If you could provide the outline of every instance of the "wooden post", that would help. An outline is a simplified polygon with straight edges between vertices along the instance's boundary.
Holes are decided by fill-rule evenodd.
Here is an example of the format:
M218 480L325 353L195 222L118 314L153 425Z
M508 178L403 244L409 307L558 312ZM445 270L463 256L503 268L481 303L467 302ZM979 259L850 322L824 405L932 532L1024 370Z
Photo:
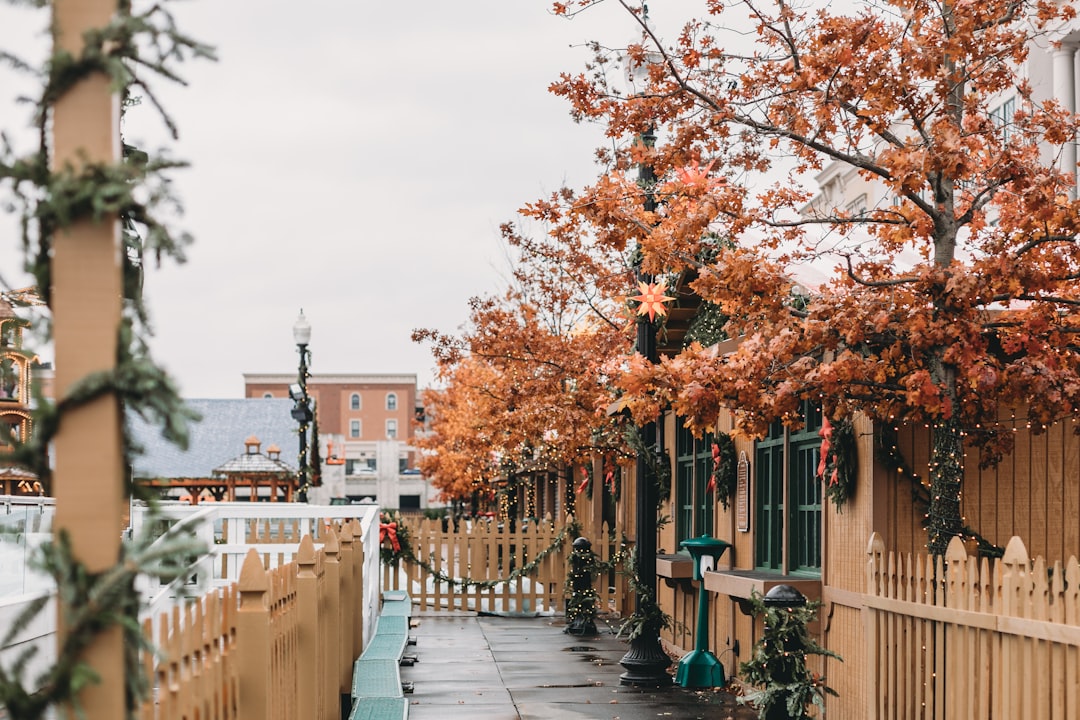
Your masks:
M320 603L320 614L318 622L322 636L321 650L324 654L324 677L319 679L323 682L323 693L325 697L325 717L329 720L337 718L342 687L342 654L340 648L344 646L342 629L338 623L341 612L341 568L339 560L339 542L336 532L331 528L327 533L323 549L324 557L324 590L325 596Z
M337 637L339 638L340 693L348 695L351 691L352 664L356 657L352 656L354 639L353 625L355 612L359 606L357 589L354 582L354 542L351 522L345 521L341 526L339 562L340 562L341 589Z
M353 579L355 600L353 622L353 639L352 656L354 660L360 657L364 648L364 637L363 633L365 619L366 597L364 572L365 552L363 533L361 524L357 518L350 521L350 526L354 539ZM376 583L380 581L377 573L370 581ZM369 532L377 532L376 528Z
M315 548L310 535L305 535L300 543L296 559L297 570L296 581L298 622L295 672L296 676L298 705L309 718L322 718L319 709L319 664L317 660L319 651L318 597Z
M79 380L94 372L111 370L115 364L122 295L119 225L115 216L95 222L86 218L56 232L52 265L52 290L57 398L64 398ZM55 442L56 458L53 492L57 500L55 531L69 534L75 557L92 572L100 572L117 563L123 522L124 479L118 402L110 395L65 413ZM114 164L119 158L119 101L106 75L97 72L79 81L56 101L52 109L53 171L70 167L76 172L88 162ZM82 657L102 679L79 693L87 719L123 717L125 712L122 628L116 626L102 633ZM116 0L58 0L54 1L54 49L81 57L84 32L108 25L117 8ZM64 644L63 618L59 619L58 648Z
M245 557L238 582L240 600L237 615L237 633L236 646L238 675L237 702L240 720L263 720L271 716L269 703L271 646L270 633L270 614L266 595L269 589L269 582L260 557L252 548Z

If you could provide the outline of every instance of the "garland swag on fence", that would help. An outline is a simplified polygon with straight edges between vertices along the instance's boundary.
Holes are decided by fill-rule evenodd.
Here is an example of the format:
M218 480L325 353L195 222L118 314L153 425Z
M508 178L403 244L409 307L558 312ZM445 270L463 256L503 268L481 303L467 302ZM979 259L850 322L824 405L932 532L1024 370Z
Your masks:
M436 569L430 559L426 559L417 555L408 528L395 513L383 513L380 519L380 539L389 541L389 547L384 543L380 549L380 558L383 564L392 565L400 561L408 562L421 568L437 581L463 588L474 587L484 589L493 588L501 584L511 582L519 578L530 576L536 572L543 561L552 553L560 549L568 537L575 538L580 535L580 526L576 521L572 521L563 528L548 547L538 553L529 562L514 569L506 577L488 580L477 580L470 578L456 578Z

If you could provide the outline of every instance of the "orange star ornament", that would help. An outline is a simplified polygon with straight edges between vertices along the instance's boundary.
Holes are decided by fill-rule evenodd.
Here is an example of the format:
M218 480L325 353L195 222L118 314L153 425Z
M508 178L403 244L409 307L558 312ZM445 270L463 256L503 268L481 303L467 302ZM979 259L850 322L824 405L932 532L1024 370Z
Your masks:
M658 283L651 283L639 282L640 295L629 298L640 303L637 309L637 314L642 315L648 314L650 322L654 321L657 315L664 316L668 313L664 303L670 302L675 299L664 294L667 290L666 282L662 281Z

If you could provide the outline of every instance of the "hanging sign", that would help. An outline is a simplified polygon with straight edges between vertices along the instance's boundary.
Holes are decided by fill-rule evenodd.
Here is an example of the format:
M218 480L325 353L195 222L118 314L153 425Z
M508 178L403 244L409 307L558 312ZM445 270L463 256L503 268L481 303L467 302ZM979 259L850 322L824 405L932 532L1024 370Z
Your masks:
M736 494L735 502L737 530L743 532L749 532L749 490L748 486L749 472L749 464L745 450L740 455L737 467Z

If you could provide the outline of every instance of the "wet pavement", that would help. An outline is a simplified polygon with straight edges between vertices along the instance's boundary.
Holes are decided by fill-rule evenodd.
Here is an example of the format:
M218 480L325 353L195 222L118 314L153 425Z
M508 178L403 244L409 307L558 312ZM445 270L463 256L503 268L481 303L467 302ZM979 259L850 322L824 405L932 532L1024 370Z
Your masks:
M618 664L629 646L599 622L600 634L592 638L565 634L563 617L516 618L487 616L431 614L414 616L411 634L419 642L405 652L418 656L416 665L401 668L401 681L414 683L409 710L409 720L509 720L513 719L546 720L596 719L615 720L674 719L749 720L758 716L752 709L738 704L732 695L715 689L697 690L674 686L666 688L639 688L620 685L620 676L625 670Z

